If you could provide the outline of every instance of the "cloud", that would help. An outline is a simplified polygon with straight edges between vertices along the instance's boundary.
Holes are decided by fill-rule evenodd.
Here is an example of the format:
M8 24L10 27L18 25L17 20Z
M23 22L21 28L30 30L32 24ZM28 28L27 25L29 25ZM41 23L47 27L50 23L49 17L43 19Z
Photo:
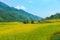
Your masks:
M14 8L18 9L21 9L26 10L26 7L21 5L22 6L17 6Z

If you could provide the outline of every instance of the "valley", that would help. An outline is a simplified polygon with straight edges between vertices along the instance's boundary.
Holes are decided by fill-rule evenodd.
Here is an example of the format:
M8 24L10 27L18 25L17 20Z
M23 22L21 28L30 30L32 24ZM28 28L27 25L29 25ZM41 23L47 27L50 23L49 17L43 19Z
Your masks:
M14 7L10 7L10 6L2 2L0 2L0 40L60 40L60 13L59 12L53 15L53 14L50 16L47 16L48 13L47 14L43 14L45 17L45 15L48 17L42 18L44 17L39 17L42 16L38 13L36 10L35 14L37 12L38 14L39 15L41 16L38 16L33 14L33 13L26 12L26 11L22 9L18 9ZM23 8L24 8L24 7L23 6ZM41 10L40 9L40 11L41 11ZM32 12L33 12L33 11L32 10ZM43 11L42 10L42 12L43 12ZM44 12L45 12L45 11L44 10Z

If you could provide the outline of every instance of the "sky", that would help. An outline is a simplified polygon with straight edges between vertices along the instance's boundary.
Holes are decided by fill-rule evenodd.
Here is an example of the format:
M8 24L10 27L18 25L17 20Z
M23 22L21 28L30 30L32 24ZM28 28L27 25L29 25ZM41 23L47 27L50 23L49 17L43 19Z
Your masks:
M49 17L49 16L54 14L58 12L60 12L60 0L0 0L2 2L3 2L8 5L12 7L14 7L18 9L22 9L32 14L45 18L45 17Z

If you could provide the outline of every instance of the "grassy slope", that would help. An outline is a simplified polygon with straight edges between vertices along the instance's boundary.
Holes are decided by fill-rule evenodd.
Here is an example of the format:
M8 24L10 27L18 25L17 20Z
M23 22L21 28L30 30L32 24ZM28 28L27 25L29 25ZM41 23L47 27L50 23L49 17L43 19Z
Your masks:
M55 32L60 31L60 23L56 23L44 24L22 24L15 22L17 23L11 23L7 24L9 23L5 24L0 24L0 40L49 40L51 35Z

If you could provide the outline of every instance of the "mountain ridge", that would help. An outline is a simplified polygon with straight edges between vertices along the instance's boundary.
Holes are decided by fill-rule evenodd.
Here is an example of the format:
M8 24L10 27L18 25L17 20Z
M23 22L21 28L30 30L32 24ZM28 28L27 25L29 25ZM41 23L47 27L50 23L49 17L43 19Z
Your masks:
M1 2L0 3L0 21L5 22L6 21L10 21L8 22L13 21L25 21L30 20L28 21L35 20L42 20L42 18L35 15L33 15L21 9L19 9L19 10L13 7L9 7L9 6Z

